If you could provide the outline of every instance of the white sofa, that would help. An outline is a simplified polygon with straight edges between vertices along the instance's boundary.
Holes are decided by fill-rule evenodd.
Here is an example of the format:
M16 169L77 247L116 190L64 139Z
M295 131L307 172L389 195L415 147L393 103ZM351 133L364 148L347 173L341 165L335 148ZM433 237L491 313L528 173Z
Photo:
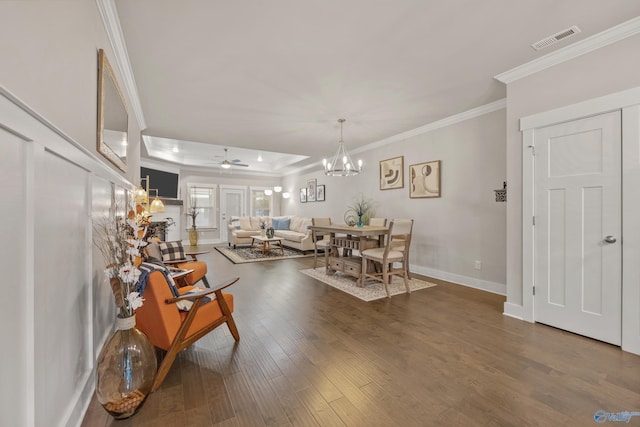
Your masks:
M261 232L260 224L264 222L266 228L274 227L274 236L282 239L282 245L304 251L312 250L314 249L310 227L311 225L311 218L307 218L296 216L281 216L279 217L232 217L228 225L229 246L233 245L234 249L238 244L252 244L252 236L259 235Z

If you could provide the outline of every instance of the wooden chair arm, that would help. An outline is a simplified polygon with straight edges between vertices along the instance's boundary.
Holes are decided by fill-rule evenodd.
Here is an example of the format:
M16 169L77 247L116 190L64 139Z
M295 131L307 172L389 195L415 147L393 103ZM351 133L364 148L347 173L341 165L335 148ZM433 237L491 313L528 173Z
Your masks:
M195 251L185 252L185 256L189 256L193 259L191 260L197 260L197 255L200 255L210 253L210 251L206 251L206 250L204 251Z
M212 293L218 292L230 286L238 281L240 277L237 277L232 279L228 279L219 283L211 288L208 288L201 291L183 295L179 297L170 298L165 300L166 303L169 304L184 300L199 300L208 295Z

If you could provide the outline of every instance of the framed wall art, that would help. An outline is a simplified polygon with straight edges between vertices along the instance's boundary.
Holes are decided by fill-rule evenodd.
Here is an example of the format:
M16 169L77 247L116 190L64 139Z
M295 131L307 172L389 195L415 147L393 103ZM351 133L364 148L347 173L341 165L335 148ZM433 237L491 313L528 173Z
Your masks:
M439 159L438 161L434 161L410 165L409 169L410 181L409 189L410 191L410 198L435 198L441 196L440 179L440 166L441 162Z
M403 174L404 168L404 156L397 157L380 161L380 190L386 190L400 188L404 188L404 178Z
M317 185L316 188L316 202L325 201L325 185Z
M307 188L301 188L300 191L300 202L302 203L306 203L307 201Z
M307 201L310 202L315 202L316 200L316 190L317 180L315 179L311 179L307 181L307 193L306 191L307 197Z

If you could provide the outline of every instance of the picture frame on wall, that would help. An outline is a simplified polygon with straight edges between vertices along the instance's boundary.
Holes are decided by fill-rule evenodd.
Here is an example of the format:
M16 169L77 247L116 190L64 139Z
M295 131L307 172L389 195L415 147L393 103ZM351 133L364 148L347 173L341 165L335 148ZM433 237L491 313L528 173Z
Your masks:
M392 158L380 161L380 190L385 190L403 188L404 186L404 159L403 155L398 157Z
M301 188L300 191L300 202L302 203L306 203L307 201L307 188Z
M311 179L307 181L307 191L306 193L308 202L315 202L316 200L316 192L317 180L315 179Z
M409 182L410 198L434 198L441 197L441 185L440 181L441 173L441 160L427 162L411 165L409 166L410 184Z
M316 188L316 202L325 201L325 185L317 185Z

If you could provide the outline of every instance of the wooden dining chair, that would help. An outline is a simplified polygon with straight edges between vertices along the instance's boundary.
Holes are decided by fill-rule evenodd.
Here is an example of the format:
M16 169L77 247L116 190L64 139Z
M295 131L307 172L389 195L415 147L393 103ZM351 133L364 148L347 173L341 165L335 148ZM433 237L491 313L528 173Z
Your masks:
M393 219L390 224L389 234L384 247L367 249L361 252L362 262L361 284L362 288L367 277L382 282L388 297L390 296L389 286L393 275L402 277L407 293L410 293L408 261L412 230L413 223L413 219ZM380 265L381 269L367 269L369 261ZM399 263L400 267L394 267L394 263Z
M319 250L323 250L324 254L325 262L325 266L328 266L328 261L329 253L331 249L330 240L330 233L313 230L312 233L312 238L314 245L314 264L313 268L315 269L317 265L317 258ZM327 226L332 225L331 218L312 218L312 226Z
M179 352L186 348L222 324L226 323L235 341L239 341L239 334L232 315L234 308L233 295L222 291L238 281L238 277L222 281L210 288L201 288L190 286L179 288L159 269L149 273L143 293L144 304L136 310L136 326L145 333L155 347L167 351L158 369L151 391L156 391L163 382Z
M369 223L370 226L380 226L385 227L387 224L387 218L370 218Z

